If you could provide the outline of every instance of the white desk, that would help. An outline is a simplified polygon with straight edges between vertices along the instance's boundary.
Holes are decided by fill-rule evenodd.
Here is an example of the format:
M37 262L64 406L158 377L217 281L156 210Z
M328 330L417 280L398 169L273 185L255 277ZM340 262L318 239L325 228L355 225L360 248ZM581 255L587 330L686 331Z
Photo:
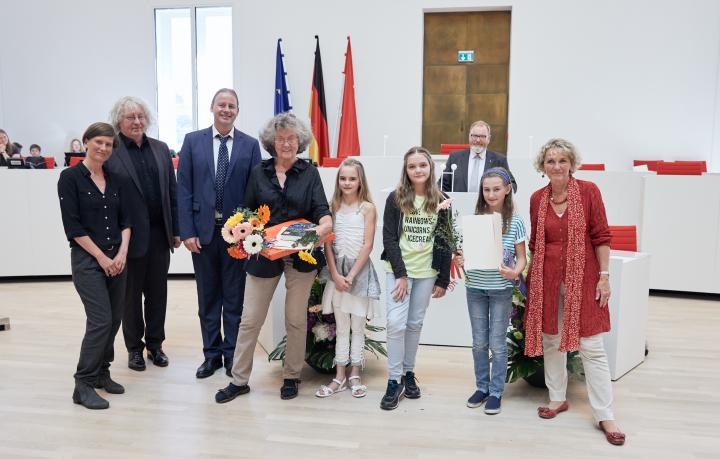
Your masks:
M649 254L636 252L611 251L609 270L610 274L611 294L609 305L611 325L611 332L604 334L604 343L607 354L612 380L616 380L644 361L645 352L649 285L651 264Z
M696 292L720 293L720 174L707 174L702 176L665 176L649 175L645 177L642 236L640 250L651 253L653 257L650 278L650 288L655 289Z

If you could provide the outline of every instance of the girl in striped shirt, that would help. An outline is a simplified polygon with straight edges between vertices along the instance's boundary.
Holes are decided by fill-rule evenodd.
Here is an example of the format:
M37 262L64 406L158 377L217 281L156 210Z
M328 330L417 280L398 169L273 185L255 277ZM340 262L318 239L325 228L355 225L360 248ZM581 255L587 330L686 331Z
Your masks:
M526 232L522 218L514 213L510 173L505 168L495 167L485 171L481 180L481 188L478 198L475 214L501 213L503 223L503 262L499 268L494 270L468 270L466 281L467 300L473 339L473 355L476 385L476 390L467 401L467 407L476 408L485 403L485 414L498 414L501 410L501 400L504 389L507 366L507 355L506 336L512 305L512 293L515 283L526 266L526 255L525 246ZM464 261L461 252L456 258L456 264L462 268ZM492 353L492 369L488 353L488 347Z

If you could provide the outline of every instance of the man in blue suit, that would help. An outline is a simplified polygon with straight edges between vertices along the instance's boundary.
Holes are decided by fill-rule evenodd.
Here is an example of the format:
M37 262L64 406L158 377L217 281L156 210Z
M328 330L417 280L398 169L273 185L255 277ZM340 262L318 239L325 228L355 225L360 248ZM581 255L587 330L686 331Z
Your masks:
M214 118L213 126L186 135L179 156L177 198L180 236L187 249L191 251L197 286L200 323L203 341L204 363L197 369L196 378L206 378L223 366L223 356L226 373L230 372L242 312L245 281L245 273L241 262L230 257L227 252L228 245L222 238L220 232L223 224L236 208L244 205L244 193L251 169L261 161L260 148L257 140L234 128L234 122L238 114L238 98L235 90L222 88L213 97L211 108Z

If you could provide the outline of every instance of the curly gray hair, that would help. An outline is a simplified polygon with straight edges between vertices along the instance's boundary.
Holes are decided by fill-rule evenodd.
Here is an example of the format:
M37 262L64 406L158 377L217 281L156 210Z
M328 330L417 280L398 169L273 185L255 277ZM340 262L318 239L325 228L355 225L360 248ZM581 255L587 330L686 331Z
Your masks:
M294 114L287 112L283 112L270 119L259 133L259 137L264 149L274 156L276 155L275 144L275 139L277 130L282 129L289 129L294 130L298 138L298 154L306 150L312 139L312 133L306 123L299 119Z
M560 138L552 138L542 146L534 161L534 166L537 171L544 174L544 162L546 153L550 150L557 150L565 154L570 162L570 174L574 173L579 167L581 164L581 157L573 143L567 140Z
M110 112L110 123L115 128L116 132L120 132L120 124L127 111L139 108L144 112L146 120L146 131L151 125L155 124L155 119L146 102L138 97L128 96L124 96L116 102Z

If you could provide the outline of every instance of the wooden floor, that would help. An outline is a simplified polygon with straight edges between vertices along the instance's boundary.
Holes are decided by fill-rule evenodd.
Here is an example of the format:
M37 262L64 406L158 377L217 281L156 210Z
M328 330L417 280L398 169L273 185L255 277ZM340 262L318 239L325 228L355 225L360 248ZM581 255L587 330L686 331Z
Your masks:
M94 413L72 403L73 375L84 326L83 309L70 281L0 283L0 317L10 316L12 330L0 332L0 458L19 457L146 458L173 457L431 458L492 457L575 458L579 457L720 458L720 354L716 348L720 329L720 301L653 296L650 301L648 332L650 353L645 362L614 384L616 417L629 438L624 448L607 445L601 432L593 428L584 382L572 381L569 390L570 411L553 420L540 420L535 409L546 400L546 393L520 382L507 386L501 415L487 416L479 409L467 409L464 402L474 389L470 349L421 346L416 371L424 394L420 400L404 400L396 411L382 412L378 406L386 383L386 362L370 359L364 373L370 390L365 399L353 399L348 391L323 400L312 396L318 385L328 380L306 367L299 397L290 401L280 400L281 369L278 363L268 363L264 351L258 346L250 393L222 406L213 402L214 393L230 381L222 371L203 381L193 375L202 359L194 280L171 280L165 349L171 363L166 369L149 365L145 373L128 370L121 332L116 342L117 358L111 374L127 388L124 395L108 395L112 408Z

